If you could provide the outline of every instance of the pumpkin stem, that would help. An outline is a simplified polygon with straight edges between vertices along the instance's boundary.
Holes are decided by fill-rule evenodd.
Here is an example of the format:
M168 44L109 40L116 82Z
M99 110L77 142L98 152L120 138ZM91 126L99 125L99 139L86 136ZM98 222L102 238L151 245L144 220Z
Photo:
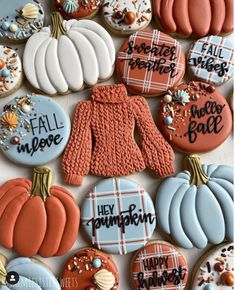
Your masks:
M0 255L0 285L3 286L1 285L6 285L6 279L7 273L5 268L6 262L6 258L2 255Z
M209 179L207 175L204 172L200 161L200 157L197 155L190 155L186 157L185 162L186 160L187 169L190 171L191 175L191 185L194 185L198 186L202 184L206 184L207 183Z
M51 28L51 36L54 38L58 39L60 36L65 34L66 33L66 29L64 27L63 23L64 19L63 18L59 12L53 12L51 18L51 23L52 21Z
M39 168L34 168L33 173L33 180L32 187L31 196L40 196L45 201L47 197L48 197L52 194L50 194L50 189L52 181L52 172L49 168L43 167L37 167Z

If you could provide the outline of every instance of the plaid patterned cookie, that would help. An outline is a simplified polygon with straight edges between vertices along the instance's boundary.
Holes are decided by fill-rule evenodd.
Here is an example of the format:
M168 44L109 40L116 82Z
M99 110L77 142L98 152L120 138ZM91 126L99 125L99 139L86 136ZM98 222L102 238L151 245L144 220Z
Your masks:
M155 209L152 201L147 192L137 184L129 180L121 178L110 178L102 181L96 185L86 198L82 208L81 221L86 232L91 240L93 245L107 252L121 255L130 252L132 252L144 246L150 239L154 231L156 224Z
M118 75L129 90L135 93L151 96L155 96L159 95L178 84L183 78L185 71L185 56L182 48L177 40L157 30L144 30L131 35L124 43L121 47L117 58L116 67Z
M131 266L131 272L132 280L136 290L142 290L182 290L185 288L188 278L188 268L187 263L184 257L175 247L168 243L159 241L155 241L149 243L135 255L132 261Z
M217 36L209 36L200 39L195 42L190 49L187 57L188 61L188 67L191 74L198 79L214 85L218 86L224 83L233 77L234 67L234 52L233 43L229 39Z

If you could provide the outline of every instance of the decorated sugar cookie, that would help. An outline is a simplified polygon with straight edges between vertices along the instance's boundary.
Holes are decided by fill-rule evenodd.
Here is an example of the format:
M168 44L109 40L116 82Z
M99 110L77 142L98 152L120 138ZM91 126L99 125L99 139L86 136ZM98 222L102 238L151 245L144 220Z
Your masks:
M158 289L167 290L184 290L188 279L188 269L187 262L184 257L179 251L179 250L172 245L168 243L160 241L153 241L148 243L145 247L140 250L134 255L131 265L131 275L133 284L135 289L140 290L160 290Z
M33 34L39 31L43 27L44 19L44 11L42 6L39 1L35 0L1 0L0 19L0 40L4 41L17 42L21 42L25 41Z
M163 33L156 30L145 30L133 34L124 42L119 51L116 63L117 74L130 91L148 96L156 96L162 94L172 87L178 84L183 78L185 71L185 57L183 49L178 41Z
M97 184L87 196L82 207L81 220L84 228L93 245L106 252L120 255L135 251L145 245L148 240L150 240L156 225L155 211L152 200L146 191L141 187L132 181L122 178L110 178L104 180Z
M17 97L5 106L1 115L0 116L0 149L5 156L14 162L30 166L35 166L44 165L60 156L66 146L70 133L70 120L68 116L60 105L50 98L43 96L27 95L23 96Z
M62 15L65 19L72 19L91 18L96 15L102 5L103 1L104 0L53 0L56 8Z
M224 243L217 247L213 248L202 257L200 259L195 268L193 272L194 273L191 284L191 290L230 290L234 289L234 244Z
M9 95L18 89L21 85L23 77L22 66L20 58L17 52L9 47L3 46L0 45L0 97L5 97Z
M170 90L163 98L161 102L161 107L159 113L159 127L163 134L172 146L182 151L190 153L208 152L219 146L227 139L231 132L232 128L232 116L230 108L224 96L212 86L208 84L199 82L191 82L189 83L184 83Z
M228 34L233 32L234 21L233 14L233 0L219 0L215 1L207 0L202 0L200 3L195 0L173 0L169 1L163 0L153 0L154 15L160 27L167 33L173 33L185 37L192 35L198 37L202 37L208 35Z
M102 26L91 20L76 20L64 21L59 12L52 13L52 26L43 28L39 33L34 34L29 40L26 45L24 53L24 72L30 84L36 89L49 95L62 94L66 94L72 91L79 91L85 86L93 86L99 81L104 81L108 79L112 76L114 70L115 54L115 50L112 38Z
M221 244L225 239L228 241L233 241L234 235L234 205L233 201L234 189L234 172L232 167L223 165L201 165L199 156L191 155L186 158L187 170L179 173L176 176L168 178L162 182L157 191L156 204L156 211L158 224L164 233L170 236L180 247L189 249L193 247L204 248L207 246L208 242L212 244Z
M218 36L210 36L199 39L195 42L190 49L188 53L187 60L187 64L190 72L192 76L198 79L214 85L218 86L224 83L233 77L234 69L234 49L233 44L229 39Z
M125 34L130 34L136 31L146 28L150 22L152 18L152 6L150 0L133 0L135 1L127 0L105 0L103 7L103 15L105 22L110 29L114 32Z
M119 279L119 274L115 264L111 257L105 253L93 248L83 248L69 258L64 268L62 276L62 290L114 290L118 289ZM77 283L69 283L72 281L77 281Z
M33 177L32 181L24 178L20 178L9 180L0 187L0 245L8 249L13 249L21 255L29 257L39 254L44 257L59 256L66 254L70 250L77 238L80 220L80 214L79 209L72 195L64 188L57 186L52 186L52 173L50 169L44 167L40 167L33 170Z

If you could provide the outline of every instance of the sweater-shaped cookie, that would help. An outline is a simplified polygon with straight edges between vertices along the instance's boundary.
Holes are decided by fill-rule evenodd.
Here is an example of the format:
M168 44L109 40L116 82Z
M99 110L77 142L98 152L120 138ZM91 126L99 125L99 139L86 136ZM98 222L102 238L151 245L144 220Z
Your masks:
M160 130L172 146L177 149L189 153L202 153L211 151L220 146L229 136L232 130L232 114L227 101L220 91L217 90L212 86L206 83L196 82L184 83L176 87L169 90L162 100L159 112L159 126Z
M0 290L8 290L17 289L21 290L25 289L36 290L42 289L47 290L62 290L59 283L53 274L46 265L42 262L34 258L27 258L21 257L15 258L10 261L7 261L6 257L0 254Z
M115 54L115 50L112 38L102 26L91 20L85 20L75 21L77 20L64 21L61 15L57 12L52 14L52 23L50 27L43 28L40 32L33 35L28 41L25 48L23 60L24 71L27 78L32 87L49 95L64 94L81 90L85 86L93 86L99 81L104 81L108 79L112 76L114 70Z
M233 241L234 235L234 204L233 200L234 188L234 172L232 167L223 165L201 165L199 156L192 155L186 158L187 167L188 171L179 172L175 177L168 178L162 182L158 189L156 200L156 211L158 224L165 234L170 235L173 240L181 247L189 249L193 247L204 248L207 246L208 242L212 244L219 244L225 240L229 241Z
M71 136L63 157L62 165L65 175L65 182L72 185L80 185L83 177L90 172L98 176L110 177L117 176L124 176L144 170L146 166L153 170L158 176L165 176L174 173L173 163L174 159L173 150L157 129L146 101L143 97L138 96L128 97L126 89L124 85L118 85L97 86L92 89L92 100L79 102L76 109ZM133 134L135 125L137 126L141 136L141 148L139 148L135 142Z
M0 188L0 245L8 249L13 249L21 255L29 257L39 254L44 257L59 256L66 254L70 250L77 238L80 220L80 211L72 195L64 188L51 185L52 173L48 168L40 167L33 170L33 180L21 178L10 180L3 184Z
M39 31L43 27L44 21L44 11L42 6L40 2L36 0L1 0L0 19L0 41L7 41L15 43L19 42L23 42L27 40L31 35Z
M203 0L199 1L193 0L153 0L153 6L155 18L164 32L177 34L180 36L186 37L192 35L199 38L211 34L209 35L227 34L233 32L234 23L233 10L233 0Z

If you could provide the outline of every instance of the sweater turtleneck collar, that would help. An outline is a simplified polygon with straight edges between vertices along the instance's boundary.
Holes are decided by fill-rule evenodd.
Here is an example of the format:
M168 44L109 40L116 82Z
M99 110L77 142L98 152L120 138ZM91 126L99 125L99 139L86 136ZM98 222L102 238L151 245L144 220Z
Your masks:
M125 86L122 84L115 84L115 85L95 86L92 90L92 100L97 102L106 103L121 103L126 102L129 98L127 95L127 91Z

